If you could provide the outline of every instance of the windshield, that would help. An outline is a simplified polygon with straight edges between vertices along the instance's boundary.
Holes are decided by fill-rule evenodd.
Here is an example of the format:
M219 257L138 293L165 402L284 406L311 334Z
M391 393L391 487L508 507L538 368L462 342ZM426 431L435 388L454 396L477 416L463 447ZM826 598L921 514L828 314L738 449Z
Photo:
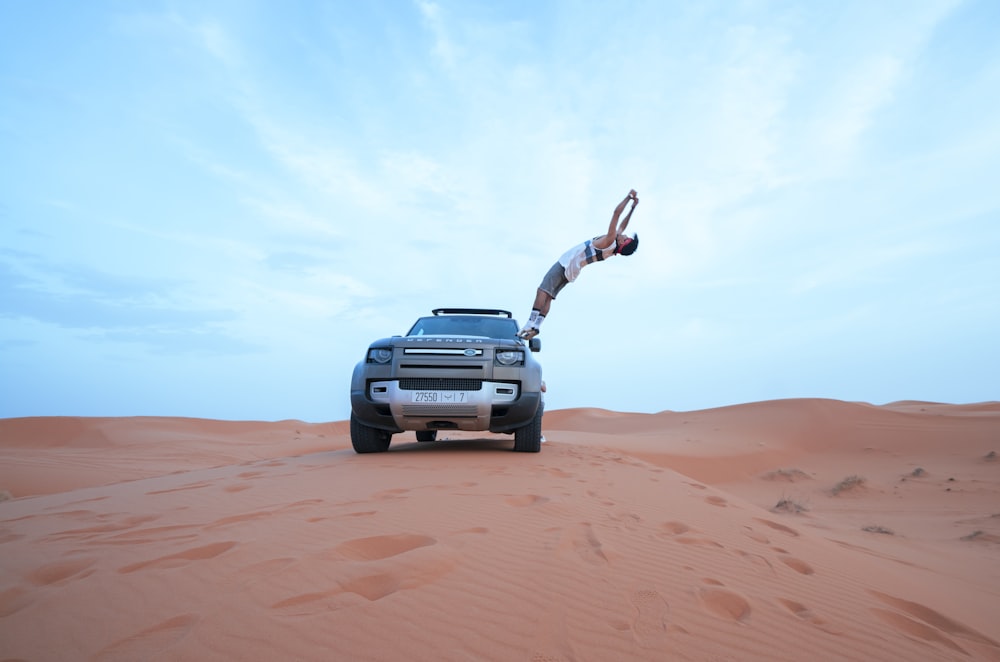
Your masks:
M435 335L462 336L472 336L494 338L515 338L517 333L517 325L514 320L507 318L493 318L489 317L448 315L444 316L428 317L419 319L407 335L412 336Z

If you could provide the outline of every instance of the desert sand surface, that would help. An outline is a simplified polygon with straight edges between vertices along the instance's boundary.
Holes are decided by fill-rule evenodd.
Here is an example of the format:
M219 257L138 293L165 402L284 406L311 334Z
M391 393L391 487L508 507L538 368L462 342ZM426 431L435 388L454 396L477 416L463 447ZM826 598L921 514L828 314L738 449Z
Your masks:
M396 435L387 454L357 455L351 449L346 423L236 422L172 418L44 418L0 420L0 525L0 660L641 660L1000 660L1000 403L960 405L902 402L881 406L802 398L692 412L630 413L585 409L547 411L542 428L547 440L539 454L513 454L511 436L462 434L439 442L417 443L412 433Z

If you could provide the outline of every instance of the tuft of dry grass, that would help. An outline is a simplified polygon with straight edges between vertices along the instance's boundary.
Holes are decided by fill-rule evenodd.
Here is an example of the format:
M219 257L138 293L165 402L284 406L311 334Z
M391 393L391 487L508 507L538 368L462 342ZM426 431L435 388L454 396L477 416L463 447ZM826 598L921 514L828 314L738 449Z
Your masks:
M783 497L771 508L771 512L780 513L786 513L797 514L808 511L808 508L804 505L788 497Z
M960 539L963 541L974 541L983 543L1000 544L1000 536L981 530L976 530Z
M792 482L796 482L800 480L810 480L811 478L808 474L801 470L796 468L790 469L780 469L772 471L762 475L761 479L769 481Z
M923 469L924 468L918 467L911 472L911 476L916 477L921 477L926 475L928 473Z
M997 451L991 451L984 456L984 460L989 461L996 461L998 456L996 452Z
M0 490L0 502L7 500L13 499L13 495L9 491L5 490Z
M841 493L861 487L867 481L864 477L857 475L852 475L845 478L832 488L832 494L835 496Z
M873 533L888 535L894 535L893 531L885 527L877 525L870 525L868 526L862 527L862 531Z

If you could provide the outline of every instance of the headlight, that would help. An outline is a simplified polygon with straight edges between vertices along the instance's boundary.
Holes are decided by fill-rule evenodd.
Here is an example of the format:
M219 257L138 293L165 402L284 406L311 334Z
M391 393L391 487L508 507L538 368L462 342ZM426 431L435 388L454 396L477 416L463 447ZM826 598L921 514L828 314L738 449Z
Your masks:
M367 359L369 363L386 364L390 362L392 358L392 348L375 348L369 350Z
M523 351L517 350L506 350L496 352L495 359L497 364L505 366L510 366L522 364L524 360L524 355Z

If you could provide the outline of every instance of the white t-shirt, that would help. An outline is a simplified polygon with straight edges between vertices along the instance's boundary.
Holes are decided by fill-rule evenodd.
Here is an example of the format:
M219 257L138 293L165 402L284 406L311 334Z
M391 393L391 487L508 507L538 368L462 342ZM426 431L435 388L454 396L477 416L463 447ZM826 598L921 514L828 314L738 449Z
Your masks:
M607 248L602 249L596 248L592 243L603 236L599 236L584 242L570 249L560 257L559 262L564 268L565 276L569 282L575 281L583 267L596 261L602 261L615 254L616 241Z

